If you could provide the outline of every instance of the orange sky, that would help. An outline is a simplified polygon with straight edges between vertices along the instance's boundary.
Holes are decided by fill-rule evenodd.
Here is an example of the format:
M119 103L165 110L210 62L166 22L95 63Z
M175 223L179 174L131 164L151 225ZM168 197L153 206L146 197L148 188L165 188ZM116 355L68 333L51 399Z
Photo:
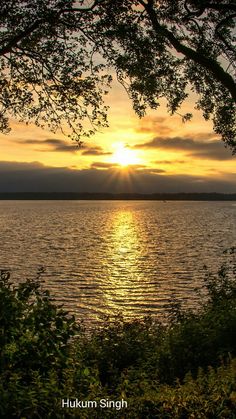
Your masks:
M85 139L83 148L78 150L70 140L59 133L54 134L47 130L43 130L34 126L12 121L12 132L7 135L0 134L0 142L1 162L20 162L28 163L37 162L47 167L61 167L75 170L94 169L101 171L109 170L114 167L124 173L125 169L121 163L133 163L129 166L136 172L156 173L163 176L198 176L212 180L219 179L232 179L236 172L235 167L235 161L230 150L224 148L223 144L213 132L211 122L205 122L199 111L195 111L192 121L183 124L179 115L171 116L166 112L164 100L157 111L148 111L146 117L139 119L134 113L131 103L120 85L115 82L107 101L110 106L109 119L110 128L104 128L90 139ZM180 112L192 112L194 104L190 98L184 105Z

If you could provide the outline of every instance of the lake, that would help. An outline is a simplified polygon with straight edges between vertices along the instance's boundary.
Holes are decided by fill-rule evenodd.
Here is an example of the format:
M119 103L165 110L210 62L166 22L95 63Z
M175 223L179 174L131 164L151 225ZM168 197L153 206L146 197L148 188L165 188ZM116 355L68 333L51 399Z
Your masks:
M195 288L202 284L204 276L204 265L215 271L225 259L223 250L236 245L236 202L144 201L0 201L0 269L11 269L14 282L35 275L39 267L43 266L46 270L44 277L46 287L51 291L53 297L78 317L91 322L96 321L102 314L114 314L120 312L126 317L139 317L150 313L162 317L170 300L175 296L188 306L196 306L198 298Z

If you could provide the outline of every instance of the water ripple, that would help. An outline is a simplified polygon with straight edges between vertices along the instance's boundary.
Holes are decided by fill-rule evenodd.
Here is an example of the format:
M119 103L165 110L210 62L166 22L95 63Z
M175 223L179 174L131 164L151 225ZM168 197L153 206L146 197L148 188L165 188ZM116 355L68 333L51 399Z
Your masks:
M236 244L236 205L230 202L169 202L165 203L154 201L0 201L0 268L11 269L14 280L20 280L23 276L32 277L40 265L46 267L45 283L57 301L65 304L66 308L80 317L90 321L96 320L100 315L120 312L129 317L141 316L150 313L162 316L173 294L182 299L185 304L192 306L199 300L194 288L201 284L204 276L203 265L207 265L212 269L216 269L223 260L222 250Z

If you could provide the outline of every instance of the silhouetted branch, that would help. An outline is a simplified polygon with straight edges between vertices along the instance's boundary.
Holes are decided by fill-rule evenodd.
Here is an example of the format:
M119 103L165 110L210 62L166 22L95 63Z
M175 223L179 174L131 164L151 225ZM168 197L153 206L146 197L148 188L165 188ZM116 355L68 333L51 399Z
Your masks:
M199 64L209 71L214 74L215 78L220 82L227 88L236 103L236 84L234 80L231 75L226 72L217 61L204 55L197 51L181 43L171 31L164 26L159 23L157 16L153 8L146 4L145 7L146 10L152 23L153 27L157 33L161 33L170 43L176 50L177 52L181 53L186 57L198 64Z

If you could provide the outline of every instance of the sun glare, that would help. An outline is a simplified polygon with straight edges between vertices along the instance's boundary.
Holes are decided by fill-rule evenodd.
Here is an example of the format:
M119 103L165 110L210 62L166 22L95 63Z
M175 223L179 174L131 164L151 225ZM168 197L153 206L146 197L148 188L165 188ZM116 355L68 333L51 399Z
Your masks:
M136 151L127 148L121 143L114 145L115 149L115 151L112 157L113 164L114 163L116 163L124 167L131 165L137 164L139 163L139 159L136 155Z

